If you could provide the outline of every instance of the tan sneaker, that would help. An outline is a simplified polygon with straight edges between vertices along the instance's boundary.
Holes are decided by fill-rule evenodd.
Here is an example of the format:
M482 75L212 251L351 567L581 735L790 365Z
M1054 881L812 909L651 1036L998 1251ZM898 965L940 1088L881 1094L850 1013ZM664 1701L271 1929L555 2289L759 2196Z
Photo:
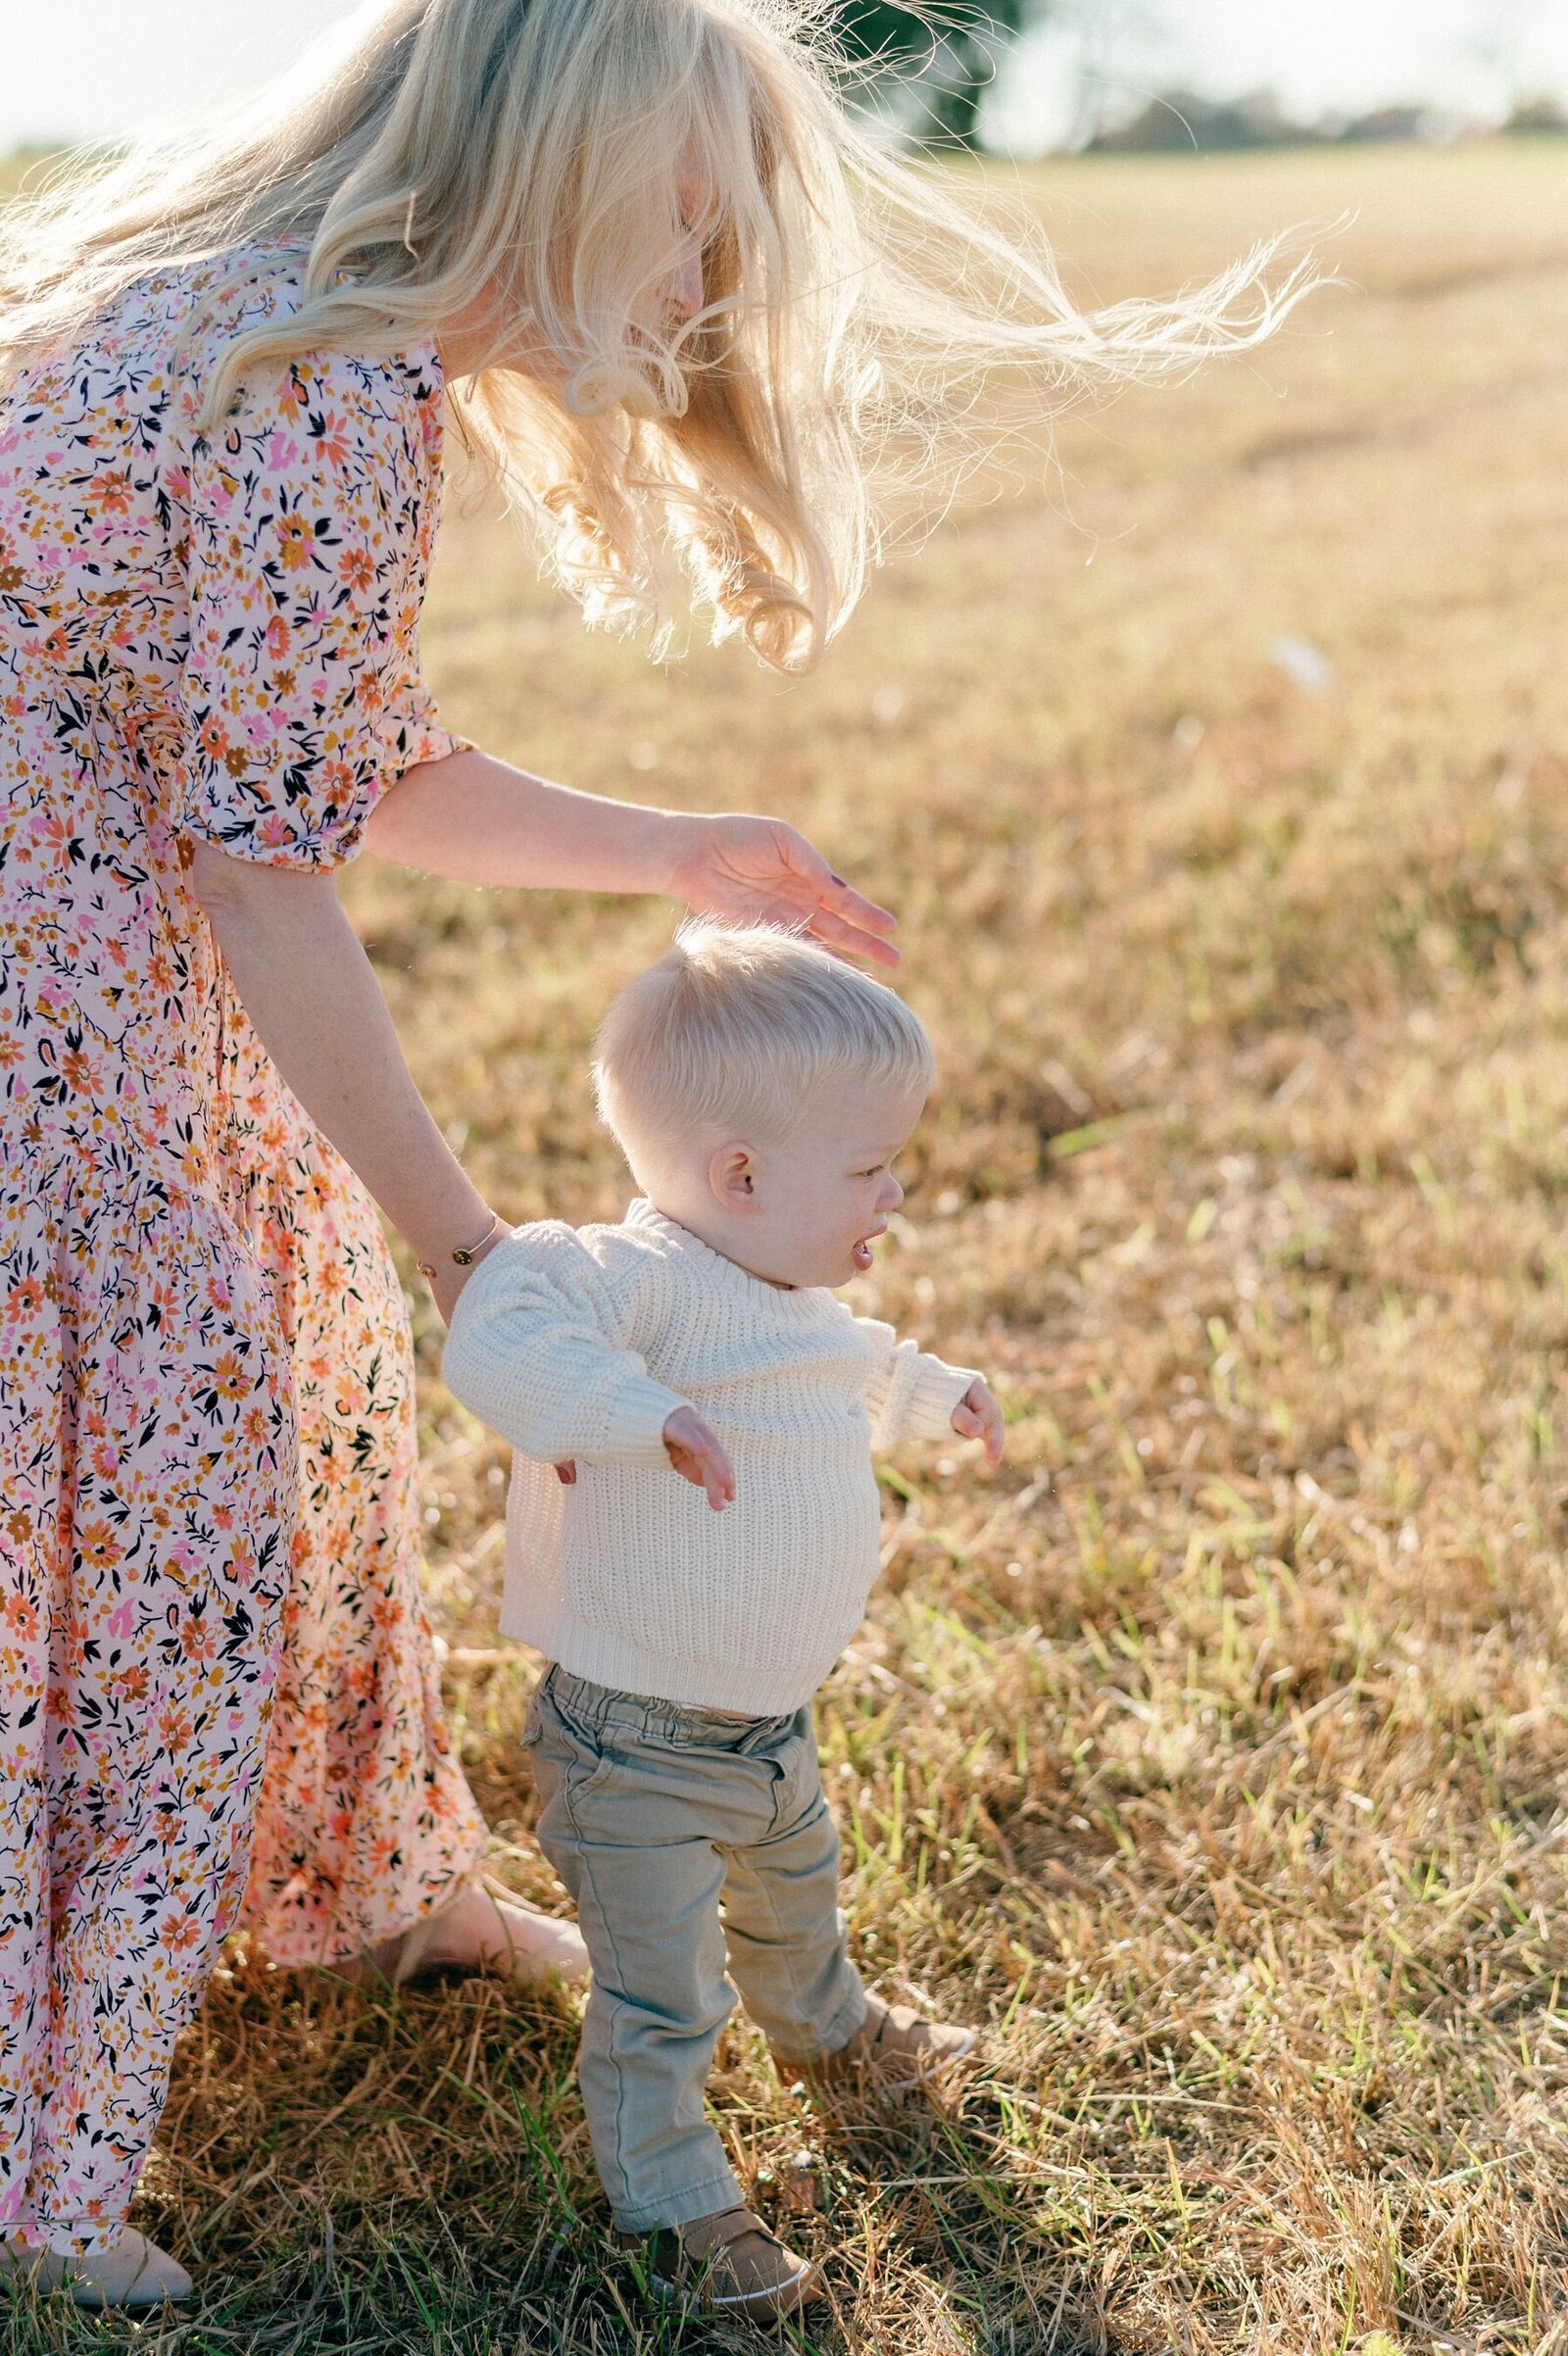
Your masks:
M0 2245L0 2268L16 2277L30 2276L41 2291L68 2290L76 2304L85 2309L148 2309L190 2297L193 2285L188 2273L171 2256L136 2230L127 2228L111 2250L91 2256L68 2256L14 2238Z
M826 2084L860 2074L891 2086L911 2086L974 2052L976 2032L956 2025L927 2019L908 2005L890 2005L871 1995L864 2023L845 2046L819 2058L793 2056L772 2049L775 2068L787 2084L799 2080Z
M781 2241L753 2211L739 2205L656 2233L650 2244L649 2285L662 2298L689 2297L707 2313L737 2315L763 2322L787 2317L820 2294L816 2267Z

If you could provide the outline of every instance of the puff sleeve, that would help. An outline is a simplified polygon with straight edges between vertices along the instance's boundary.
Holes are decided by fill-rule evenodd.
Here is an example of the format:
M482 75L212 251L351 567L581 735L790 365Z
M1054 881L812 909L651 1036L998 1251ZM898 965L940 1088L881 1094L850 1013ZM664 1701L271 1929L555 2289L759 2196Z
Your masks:
M330 868L353 855L380 792L409 766L455 751L460 741L443 729L418 668L417 630L439 504L439 384L432 360L365 361L328 353L302 355L209 435L192 433L180 487L186 502L189 636L179 691L184 735L182 826L235 857L304 868Z

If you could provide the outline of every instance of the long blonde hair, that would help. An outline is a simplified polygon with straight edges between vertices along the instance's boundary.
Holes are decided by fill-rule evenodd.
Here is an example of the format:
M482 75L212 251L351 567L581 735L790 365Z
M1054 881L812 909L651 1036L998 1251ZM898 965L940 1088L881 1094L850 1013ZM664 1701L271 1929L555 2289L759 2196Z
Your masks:
M850 106L813 0L383 0L305 86L281 85L243 121L65 176L0 220L0 381L74 337L135 281L272 239L303 251L303 300L234 338L212 376L202 422L211 427L255 378L316 348L384 359L490 311L498 361L520 317L553 360L547 378L492 364L451 390L461 428L530 512L561 576L596 620L663 622L662 553L674 550L720 635L736 627L775 668L809 664L853 608L885 542L886 487L897 471L946 492L987 442L977 395L1000 368L1043 415L1079 390L1175 373L1268 335L1312 281L1301 262L1271 278L1274 247L1260 246L1216 280L1176 298L1084 313L1065 294L1045 239L1025 221L1003 227L953 174L901 160ZM656 301L697 237L701 242L704 308L683 323ZM682 160L696 156L708 196L699 221L680 218Z

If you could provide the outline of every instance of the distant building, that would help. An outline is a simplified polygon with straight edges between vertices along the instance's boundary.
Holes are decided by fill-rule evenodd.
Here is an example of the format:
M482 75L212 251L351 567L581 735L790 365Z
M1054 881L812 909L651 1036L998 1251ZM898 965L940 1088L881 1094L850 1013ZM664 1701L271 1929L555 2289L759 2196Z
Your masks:
M1560 100L1550 95L1541 95L1521 100L1515 107L1502 127L1508 134L1545 134L1558 135L1568 133L1568 111Z
M1200 152L1250 150L1334 142L1446 141L1483 126L1450 112L1417 103L1390 104L1351 118L1330 115L1308 123L1286 115L1273 91L1263 90L1229 99L1215 99L1178 88L1158 95L1128 122L1100 129L1089 144L1093 152ZM1523 130L1568 130L1568 123L1552 100L1542 100L1517 114L1508 127Z
M1274 92L1262 90L1232 99L1217 99L1177 88L1153 98L1129 123L1100 130L1090 142L1092 152L1236 150L1285 146L1315 141L1322 133L1286 116Z
M1429 139L1446 135L1446 128L1433 110L1419 104L1396 104L1383 107L1351 119L1345 125L1339 136L1348 141L1404 141Z

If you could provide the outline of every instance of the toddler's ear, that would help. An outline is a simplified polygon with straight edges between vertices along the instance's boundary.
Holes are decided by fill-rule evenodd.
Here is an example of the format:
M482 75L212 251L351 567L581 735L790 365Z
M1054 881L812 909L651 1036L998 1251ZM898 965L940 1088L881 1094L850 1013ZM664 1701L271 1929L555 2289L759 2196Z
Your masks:
M715 1149L709 1162L709 1181L716 1203L725 1212L744 1216L757 1208L756 1162L752 1150L740 1141L733 1141Z

